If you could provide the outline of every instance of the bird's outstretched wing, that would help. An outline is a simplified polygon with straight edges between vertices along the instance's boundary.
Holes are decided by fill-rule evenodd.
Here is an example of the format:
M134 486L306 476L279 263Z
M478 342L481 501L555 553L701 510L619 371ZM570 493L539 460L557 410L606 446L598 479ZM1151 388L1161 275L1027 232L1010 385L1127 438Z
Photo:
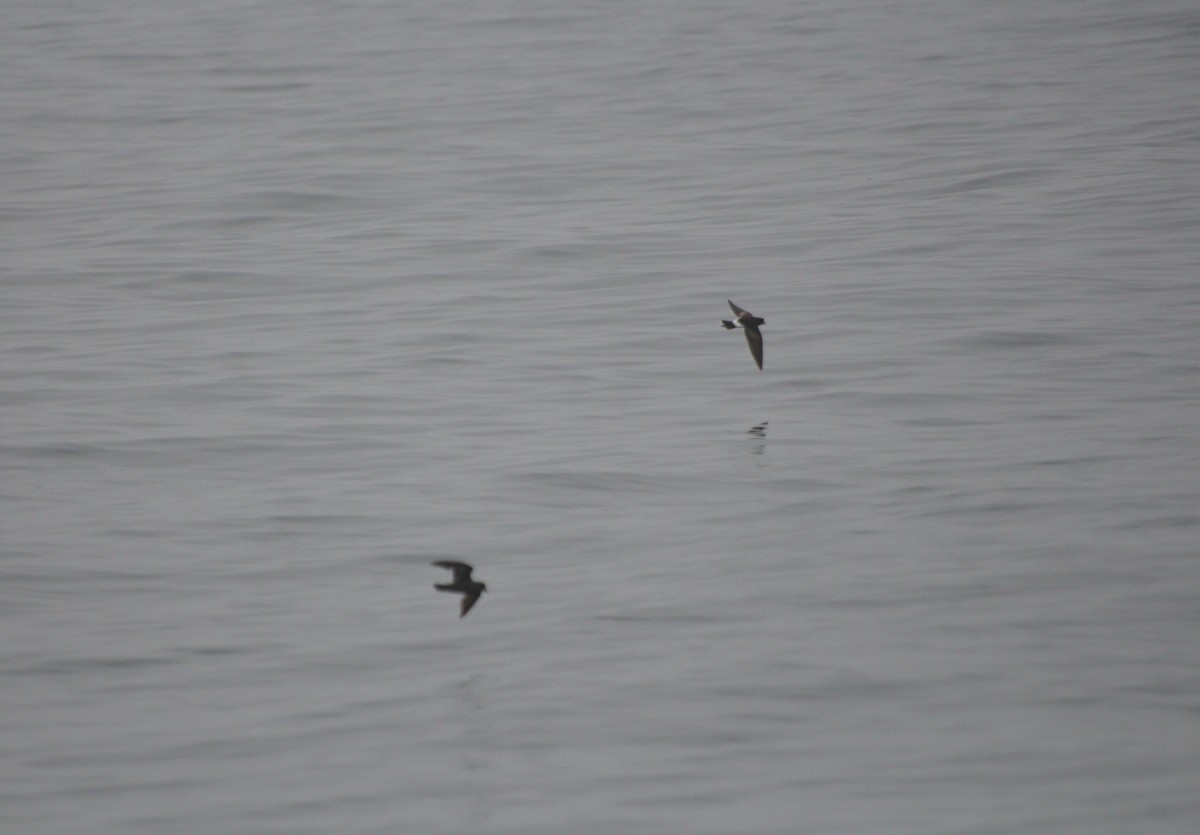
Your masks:
M432 562L433 565L449 569L453 571L454 583L458 584L466 581L470 581L473 568L471 565L459 561L439 560Z
M472 593L465 593L462 598L460 609L460 618L466 615L480 597L480 592L477 591Z
M747 326L744 330L751 354L760 370L763 368L763 340L761 332L757 327Z
M749 312L740 308L736 305L730 300L727 300L730 307L736 315L741 316L743 315L748 316L753 316Z

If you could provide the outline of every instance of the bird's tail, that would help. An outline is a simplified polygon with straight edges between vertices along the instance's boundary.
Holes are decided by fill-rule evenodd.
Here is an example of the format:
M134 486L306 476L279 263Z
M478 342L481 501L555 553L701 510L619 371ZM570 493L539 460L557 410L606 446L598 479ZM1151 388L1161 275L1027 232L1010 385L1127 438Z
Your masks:
M725 329L735 329L736 325L732 322L727 320L721 320L721 323Z

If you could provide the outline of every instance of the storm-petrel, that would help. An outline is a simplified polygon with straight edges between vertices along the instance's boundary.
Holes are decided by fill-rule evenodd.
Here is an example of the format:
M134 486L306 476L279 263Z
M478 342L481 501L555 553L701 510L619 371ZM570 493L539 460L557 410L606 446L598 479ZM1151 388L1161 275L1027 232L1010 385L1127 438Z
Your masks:
M722 324L726 329L743 328L751 354L760 370L763 368L763 340L759 327L765 324L765 320L754 316L749 312L740 308L731 301L727 301L736 316L734 321L722 320Z
M474 581L471 576L473 570L472 566L462 562L441 560L432 562L432 565L450 569L453 573L453 582L448 584L435 584L434 588L439 591L458 593L462 594L460 618L466 615L487 588L485 583Z

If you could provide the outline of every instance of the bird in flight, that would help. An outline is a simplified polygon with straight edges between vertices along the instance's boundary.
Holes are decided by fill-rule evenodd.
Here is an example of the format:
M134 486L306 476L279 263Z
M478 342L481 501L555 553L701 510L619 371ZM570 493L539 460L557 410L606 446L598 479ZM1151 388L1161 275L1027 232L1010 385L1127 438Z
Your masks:
M483 592L487 590L486 584L472 579L473 566L462 562L442 560L432 562L432 565L450 569L453 573L453 581L448 584L435 584L434 588L439 591L463 594L461 603L460 618L465 616L470 610Z
M722 320L723 327L728 330L740 327L744 330L750 351L759 369L763 369L763 339L759 327L765 324L765 320L754 316L749 312L740 308L731 301L727 301L735 314L735 321Z

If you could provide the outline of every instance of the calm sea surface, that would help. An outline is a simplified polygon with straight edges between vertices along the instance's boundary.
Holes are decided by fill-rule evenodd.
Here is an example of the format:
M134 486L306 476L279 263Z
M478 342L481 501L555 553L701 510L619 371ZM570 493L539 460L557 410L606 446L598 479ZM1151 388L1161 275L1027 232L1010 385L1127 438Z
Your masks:
M1193 0L886 0L324 2L9 0L0 11L0 825L4 833L314 833L980 835L1194 835L1200 828L1200 16ZM490 590L463 620L433 559L467 559ZM767 320L765 371L756 370L741 334L721 329L729 298Z

